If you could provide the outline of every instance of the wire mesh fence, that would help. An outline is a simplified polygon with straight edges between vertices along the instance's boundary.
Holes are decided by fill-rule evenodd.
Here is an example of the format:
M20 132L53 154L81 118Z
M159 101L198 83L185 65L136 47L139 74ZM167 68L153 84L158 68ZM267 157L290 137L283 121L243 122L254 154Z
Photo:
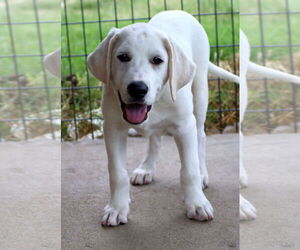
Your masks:
M1 39L0 68L0 140L23 140L44 135L54 139L60 136L60 84L56 79L48 75L43 65L43 59L45 55L60 46L60 24L59 1L53 1L49 3L44 1L30 0L22 0L12 3L13 1L3 0L0 6L1 13L0 18L0 35Z
M87 72L86 57L106 35L112 27L122 27L137 22L147 22L155 14L164 10L181 9L193 15L204 27L208 35L211 47L210 60L228 70L238 74L239 27L240 25L250 40L253 60L265 65L299 75L300 40L299 27L300 6L297 1L277 0L277 4L271 7L263 1L253 0L241 4L241 25L239 21L240 14L237 0L218 1L178 0L84 0L63 0L61 14L58 8L60 1L21 0L13 4L9 0L4 0L0 6L2 15L0 21L1 33L0 74L0 95L1 99L0 128L0 138L13 140L30 138L45 134L52 138L60 137L59 130L61 126L63 140L74 140L87 136L93 138L102 136L102 125L101 102L102 86ZM254 78L249 79L249 104L247 117L243 129L248 133L271 132L282 124L289 124L296 133L299 128L299 93L296 86ZM209 78L210 100L206 126L207 133L237 132L239 100L238 86L215 78ZM62 86L44 70L42 61L44 56L62 45ZM61 104L58 94L61 90ZM277 28L272 27L274 22Z
M87 56L101 41L112 27L120 28L133 23L149 21L151 17L160 11L178 9L183 10L193 15L204 26L209 38L211 47L210 60L233 72L238 73L237 57L239 40L238 30L239 26L239 14L237 1L233 0L227 1L221 1L161 0L149 0L101 1L97 0L77 1L64 0L62 18L62 136L64 140L71 140L80 138L89 134L92 139L102 135L101 125L102 117L100 107L102 87L87 71L86 62ZM219 79L211 78L209 82L210 88L210 101L206 126L208 133L222 133L226 127L230 127L232 131L236 132L238 128L238 86L233 83L224 82Z
M251 46L251 60L265 66L289 73L299 75L300 47L300 34L299 30L300 20L300 3L297 1L284 0L276 1L271 5L269 2L260 0L252 0L241 4L241 13L240 26L248 38ZM248 113L243 128L244 132L251 134L254 133L298 132L299 128L299 122L300 98L297 85L271 80L262 79L252 75L248 80L249 98Z

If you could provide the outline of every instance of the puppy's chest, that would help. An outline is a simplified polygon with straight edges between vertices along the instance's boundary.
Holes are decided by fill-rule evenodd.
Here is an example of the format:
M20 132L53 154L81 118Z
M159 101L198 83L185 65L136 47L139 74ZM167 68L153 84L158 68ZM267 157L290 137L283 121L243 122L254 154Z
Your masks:
M160 119L157 117L152 117L150 116L147 122L134 128L141 134L146 137L150 136L154 134L160 134L173 133L177 126L170 120L166 119Z

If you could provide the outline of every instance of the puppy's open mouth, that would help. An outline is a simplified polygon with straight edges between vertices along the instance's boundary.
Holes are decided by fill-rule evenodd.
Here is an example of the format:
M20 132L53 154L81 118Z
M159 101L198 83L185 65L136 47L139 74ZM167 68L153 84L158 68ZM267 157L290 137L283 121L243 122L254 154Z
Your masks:
M147 119L148 115L148 113L151 109L152 106L150 105L138 103L134 103L126 104L122 101L120 94L119 95L119 99L121 103L121 107L123 114L123 118L128 122L135 125L139 124L143 122Z

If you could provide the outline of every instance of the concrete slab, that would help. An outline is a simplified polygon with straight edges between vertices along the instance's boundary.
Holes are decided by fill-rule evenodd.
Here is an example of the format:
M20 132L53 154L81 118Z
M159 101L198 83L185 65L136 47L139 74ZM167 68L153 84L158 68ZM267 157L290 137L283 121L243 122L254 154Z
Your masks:
M215 219L207 224L186 220L179 184L179 160L176 148L170 136L165 138L157 169L155 182L149 186L131 188L132 200L130 219L129 224L116 228L101 228L100 223L102 209L109 197L106 157L103 141L90 141L63 144L62 159L63 167L62 184L62 212L60 192L61 175L60 168L60 143L47 141L24 143L0 143L0 215L0 249L61 249L61 212L62 214L62 225L63 249L207 249L239 249L238 202L238 139L236 135L208 136L208 162L211 185L205 192L215 208ZM299 134L245 136L245 165L249 173L250 187L241 191L258 209L258 217L255 221L242 223L240 227L240 249L250 250L255 249L300 249L300 222L299 218L300 204L300 181ZM145 140L140 138L129 139L128 159L129 173L136 167L144 155L146 147Z
M40 142L4 143L0 143L0 246L0 250L21 250L60 249L61 243L61 164L61 148L60 142L56 142L45 140Z
M171 137L165 137L158 164L154 183L146 186L131 187L131 211L128 224L114 228L103 228L100 224L102 210L109 198L109 191L106 155L103 140L74 143L63 143L62 148L62 243L63 249L81 250L86 249L132 250L149 249L202 249L206 250L219 249L238 249L239 227L238 210L238 135L217 135L208 137L207 155L210 178L210 186L205 192L215 209L215 217L213 221L204 223L188 220L185 216L184 206L179 183L179 172L180 164L176 146ZM141 138L130 138L128 150L128 169L130 173L141 162L146 150L146 140Z
M242 190L242 194L250 201L254 204L258 211L256 220L249 222L243 222L240 226L240 245L242 250L254 250L261 249L265 250L290 249L300 249L300 156L300 134L278 134L272 135L245 136L244 139L244 162L246 170L248 171L250 184L247 189Z

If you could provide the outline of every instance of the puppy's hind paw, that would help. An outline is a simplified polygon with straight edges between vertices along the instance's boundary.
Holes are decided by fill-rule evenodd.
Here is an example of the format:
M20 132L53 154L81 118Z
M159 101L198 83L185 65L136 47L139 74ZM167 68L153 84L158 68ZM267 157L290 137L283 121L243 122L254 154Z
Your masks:
M241 221L254 220L256 217L256 212L257 212L255 207L247 200L242 196L240 194L240 219Z
M116 226L124 224L126 224L128 220L127 217L129 209L130 208L125 208L120 210L118 209L114 209L112 206L108 205L104 208L104 214L101 221L101 225L104 226Z
M151 171L147 171L140 168L136 168L133 172L132 177L131 175L130 181L132 185L144 185L149 184L151 183L153 179L153 175Z
M200 205L187 205L187 217L190 219L201 221L209 221L213 219L213 208L208 200L207 199Z

